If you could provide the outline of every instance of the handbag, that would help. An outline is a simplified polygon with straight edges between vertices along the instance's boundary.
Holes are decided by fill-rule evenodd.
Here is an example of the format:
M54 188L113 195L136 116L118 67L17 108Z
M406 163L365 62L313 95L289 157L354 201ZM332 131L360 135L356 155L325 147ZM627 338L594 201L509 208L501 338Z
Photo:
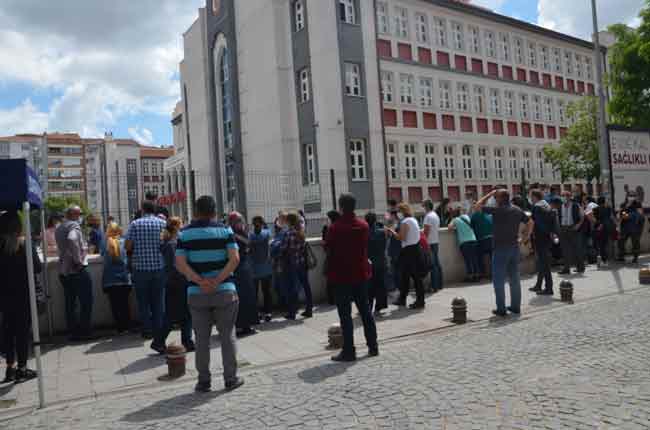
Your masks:
M307 269L310 271L314 269L318 266L318 260L309 243L305 243L305 260Z

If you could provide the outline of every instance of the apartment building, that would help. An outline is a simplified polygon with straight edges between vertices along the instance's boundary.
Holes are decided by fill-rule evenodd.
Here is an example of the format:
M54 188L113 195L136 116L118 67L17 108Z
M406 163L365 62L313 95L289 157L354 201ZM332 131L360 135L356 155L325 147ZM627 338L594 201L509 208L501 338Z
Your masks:
M523 181L560 182L543 160L543 146L557 143L570 125L566 106L572 101L596 92L593 43L532 25L462 1L438 0L283 0L271 2L237 2L230 0L206 0L206 7L199 10L199 18L184 35L184 58L180 65L183 118L180 135L193 147L188 161L197 178L198 193L216 194L222 210L238 209L252 216L259 213L272 217L279 207L303 207L308 216L319 216L333 207L332 195L351 190L358 196L361 209L384 208L387 197L418 203L427 197L460 200L466 194L479 194L499 184L518 192Z
M49 196L72 197L76 197L85 202L87 198L86 190L85 155L84 141L77 133L58 133L46 134L44 135L47 149L47 160L48 174L47 172L48 192Z
M142 183L142 195L144 196L148 193L152 193L158 196L164 195L169 191L165 179L164 164L166 160L174 155L174 148L164 148L140 147L140 156Z
M0 159L25 159L27 163L35 172L38 176L43 190L47 191L47 153L45 145L44 135L24 134L20 135L5 137L0 137Z
M190 150L184 125L184 109L183 105L180 101L175 107L171 121L173 132L174 155L166 159L163 167L167 194L162 194L158 203L167 207L171 215L180 217L184 220L189 220L191 217L192 206L189 200L191 198L190 191L190 175L189 156Z

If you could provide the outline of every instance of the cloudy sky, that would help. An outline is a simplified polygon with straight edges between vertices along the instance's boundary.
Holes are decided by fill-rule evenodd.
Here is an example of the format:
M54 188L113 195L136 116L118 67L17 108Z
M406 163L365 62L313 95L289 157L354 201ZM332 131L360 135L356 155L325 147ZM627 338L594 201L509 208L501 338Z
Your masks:
M102 136L104 131L111 130L115 137L131 137L147 145L170 145L172 137L169 115L179 97L178 63L182 57L182 34L197 16L197 10L206 0L62 0L54 1L32 0L1 0L0 5L0 135L62 131L77 132L86 137ZM590 0L473 0L478 4L511 16L583 38L589 38L591 33ZM633 24L644 0L598 0L601 27L617 22ZM237 0L242 1L270 1L266 0Z

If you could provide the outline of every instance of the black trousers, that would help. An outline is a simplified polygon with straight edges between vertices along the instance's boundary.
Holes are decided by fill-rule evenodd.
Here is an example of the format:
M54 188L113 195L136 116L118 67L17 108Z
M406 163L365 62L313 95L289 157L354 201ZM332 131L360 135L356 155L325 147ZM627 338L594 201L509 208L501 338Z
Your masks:
M272 314L272 276L262 278L256 279L254 280L256 291L255 302L258 303L259 292L261 289L263 296L263 305L262 312L265 314Z
M341 327L344 339L343 354L350 356L355 355L354 339L353 338L354 324L351 315L351 305L354 301L362 321L367 345L369 349L377 349L377 334L375 321L369 309L366 283L360 284L337 285L336 290L337 310L339 315Z
M574 230L573 227L562 227L560 233L560 244L562 248L562 252L564 263L564 270L567 271L573 265L581 272L585 270L585 258L584 235L579 232Z
M28 356L28 348L30 332L30 315L28 306L8 306L3 313L2 329L4 333L4 344L3 349L6 355L6 361L8 365L12 365L17 362L19 368L26 367Z
M133 287L126 285L114 285L104 288L109 298L112 314L115 321L117 330L120 331L125 331L130 328L131 322L129 307L129 298Z
M551 258L550 254L551 246L551 241L536 241L535 244L536 266L537 272L537 281L535 287L541 289L542 287L542 283L545 283L545 290L549 291L553 291L553 280L551 270Z
M372 311L374 306L374 311L378 311L388 308L387 297L387 293L385 281L385 262L378 262L377 264L373 264L373 271L372 278L369 282L368 296L370 312Z
M410 281L413 280L416 292L416 303L420 304L424 304L425 299L425 295L423 283L418 271L418 265L421 251L419 243L414 245L403 248L399 259L400 275L400 302L406 302L410 288Z
M631 239L632 245L632 254L635 259L639 257L640 251L640 245L641 233L631 234L627 233L622 235L618 243L619 259L624 259L626 252L626 246L628 239Z

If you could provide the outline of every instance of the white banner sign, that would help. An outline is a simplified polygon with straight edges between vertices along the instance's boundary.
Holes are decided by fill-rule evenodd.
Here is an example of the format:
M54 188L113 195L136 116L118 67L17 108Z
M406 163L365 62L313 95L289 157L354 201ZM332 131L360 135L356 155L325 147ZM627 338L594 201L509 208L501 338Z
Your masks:
M650 131L636 131L609 129L613 182L616 202L617 206L627 200L635 199L641 202L644 207L650 207Z

